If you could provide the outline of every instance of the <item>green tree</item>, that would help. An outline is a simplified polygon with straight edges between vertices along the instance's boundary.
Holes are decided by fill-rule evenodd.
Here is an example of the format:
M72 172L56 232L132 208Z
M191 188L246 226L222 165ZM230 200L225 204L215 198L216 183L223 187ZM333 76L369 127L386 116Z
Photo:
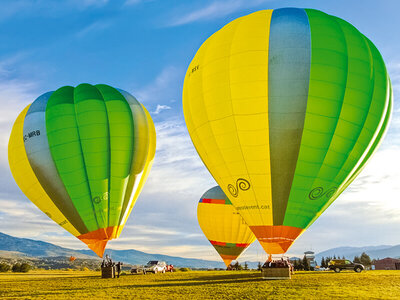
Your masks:
M30 265L27 263L22 263L20 267L20 272L26 273L30 271L28 270L31 270L31 265Z
M322 257L320 266L323 267L325 267L325 259L326 258Z
M261 263L259 261L258 263L257 270L260 271L261 271L262 267Z
M371 259L364 251L361 255L360 259L361 263L365 266L371 266Z
M361 263L360 257L359 256L355 256L353 262L356 263Z
M248 265L246 261L244 264L244 270L248 270Z
M296 270L304 270L304 266L301 259L300 261L299 259L297 267L298 269Z
M240 265L238 261L237 264L234 266L236 266L236 270L243 270L243 268L241 264Z
M19 263L15 263L12 267L12 272L20 272L21 266L21 264Z
M0 272L8 272L11 268L11 266L5 263L0 263Z
M309 271L310 269L309 263L306 257L306 255L304 255L302 263L303 265L303 267L305 271Z

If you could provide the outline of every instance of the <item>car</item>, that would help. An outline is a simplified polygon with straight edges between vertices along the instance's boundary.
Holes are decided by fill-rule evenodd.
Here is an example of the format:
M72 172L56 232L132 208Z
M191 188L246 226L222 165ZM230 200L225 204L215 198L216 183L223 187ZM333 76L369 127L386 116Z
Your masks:
M168 266L165 261L150 261L144 266L140 266L136 265L132 267L131 272L133 274L144 273L142 274L151 273L155 273L153 274L160 273L164 273L168 271L172 272L173 267L172 265Z
M166 271L167 266L166 262L162 261L149 261L145 267L144 269L144 273L151 272L155 274L158 273L165 273Z
M365 268L363 264L351 262L350 260L342 259L332 259L328 264L328 269L335 271L337 273L338 273L343 270L353 270L358 273L366 269Z

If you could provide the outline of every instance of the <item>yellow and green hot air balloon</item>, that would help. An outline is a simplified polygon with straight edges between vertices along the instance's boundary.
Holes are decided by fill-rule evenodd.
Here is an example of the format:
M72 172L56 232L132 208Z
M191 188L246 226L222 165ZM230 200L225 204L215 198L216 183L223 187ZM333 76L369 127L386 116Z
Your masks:
M17 183L26 196L47 215L58 224L85 243L101 257L108 241L119 236L125 223L150 171L155 152L155 128L150 116L146 109L130 93L102 84L96 85L82 84L76 87L64 86L55 91L43 94L21 112L14 124L10 138L8 151L10 168Z
M232 21L204 42L190 64L186 74L183 91L183 108L187 127L195 147L210 172L254 233L267 253L272 254L284 253L304 230L312 224L358 175L377 148L388 127L392 105L392 88L383 59L374 44L354 27L342 19L312 9L282 8L283 9L259 11Z
M219 186L215 186L203 194L198 204L197 211L198 222L202 230L206 237L214 247L223 260L227 267L228 267L232 260L236 260L241 254L255 239L254 235L240 215L232 205L230 201Z

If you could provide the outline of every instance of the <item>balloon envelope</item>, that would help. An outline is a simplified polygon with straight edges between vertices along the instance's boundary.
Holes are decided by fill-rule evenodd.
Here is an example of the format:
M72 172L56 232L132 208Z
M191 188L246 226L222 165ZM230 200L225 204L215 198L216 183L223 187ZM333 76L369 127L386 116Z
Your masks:
M227 267L230 264L232 260L236 260L241 254L255 239L255 237L243 219L218 185L205 192L198 203L197 212L198 221L201 228L206 237L214 247L223 260Z
M267 253L274 254L284 253L298 236L319 217L322 213L357 176L377 148L388 126L392 104L392 89L383 59L373 43L350 24L336 17L311 9L284 8L275 10L264 10L236 19L211 36L200 48L190 64L186 74L183 92L183 107L186 123L194 145L203 161L219 185L248 224Z
M85 243L101 257L109 240L118 237L142 188L150 170L155 151L155 129L150 116L144 107L130 94L106 85L96 85L82 84L76 87L66 86L55 91L43 94L21 112L14 124L9 143L9 162L12 173L18 185L28 198L55 222Z

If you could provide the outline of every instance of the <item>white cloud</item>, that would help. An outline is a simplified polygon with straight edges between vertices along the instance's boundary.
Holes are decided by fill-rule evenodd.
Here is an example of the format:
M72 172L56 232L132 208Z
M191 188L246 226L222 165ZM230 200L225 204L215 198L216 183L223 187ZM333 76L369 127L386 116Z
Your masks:
M168 24L168 26L178 26L198 21L203 21L223 17L231 14L241 9L256 6L268 1L269 0L231 0L229 1L214 1L207 5L197 10L191 9L189 13L185 14L180 13L176 14L175 18L171 18L173 21Z
M168 66L163 68L153 81L143 87L136 89L132 89L136 98L144 104L163 103L167 101L172 102L176 97L177 91L183 84L182 80L184 71L174 66Z
M153 110L153 114L158 114L164 110L170 110L171 108L170 106L166 105L160 105L158 104L155 110L154 112Z
M0 102L2 105L0 116L0 166L4 167L8 167L7 151L8 141L11 131L12 126L18 115L22 110L38 96L38 83L26 79L16 78L13 73L14 67L24 55L18 53L13 56L0 61Z
M81 38L85 37L88 35L96 32L101 31L109 27L110 27L111 23L107 21L96 21L98 22L94 22L82 29L76 33L76 37Z

